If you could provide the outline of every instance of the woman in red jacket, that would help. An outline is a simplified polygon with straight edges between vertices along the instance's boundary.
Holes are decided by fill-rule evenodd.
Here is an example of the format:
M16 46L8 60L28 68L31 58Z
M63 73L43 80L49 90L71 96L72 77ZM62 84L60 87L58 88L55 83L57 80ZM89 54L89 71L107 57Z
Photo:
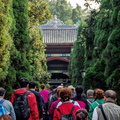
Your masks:
M66 114L65 115L70 113L73 107L72 117L73 116L75 120L76 118L76 111L81 108L79 107L81 106L77 105L77 103L72 100L70 100L72 97L72 90L69 88L63 88L62 90L61 88L59 95L60 93L61 102L62 100L61 106L58 102L59 107L58 105L57 108L54 113L53 120L60 120L62 115L62 114Z

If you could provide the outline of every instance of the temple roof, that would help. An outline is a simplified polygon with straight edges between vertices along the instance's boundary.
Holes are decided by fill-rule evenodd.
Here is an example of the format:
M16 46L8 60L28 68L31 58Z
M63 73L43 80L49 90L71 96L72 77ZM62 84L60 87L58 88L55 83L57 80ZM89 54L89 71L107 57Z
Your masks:
M59 19L58 20L56 15L52 18L54 19L52 19L45 24L43 25L39 25L38 28L47 29L77 29L75 25L67 25L63 23L64 22Z
M42 29L43 35L43 42L47 44L58 44L69 43L73 43L75 40L77 36L77 32L78 30L76 26L74 25L65 25L62 20L57 19L57 17L55 14L54 18L49 21L45 24L41 25L38 26L38 28Z

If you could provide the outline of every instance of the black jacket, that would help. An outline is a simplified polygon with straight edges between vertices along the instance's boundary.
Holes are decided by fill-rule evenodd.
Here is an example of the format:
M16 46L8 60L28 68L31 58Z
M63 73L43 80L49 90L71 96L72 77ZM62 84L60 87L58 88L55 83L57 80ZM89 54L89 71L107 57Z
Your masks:
M39 116L41 118L43 118L43 111L44 101L42 97L39 92L38 92L34 90L29 90L36 96L37 104L38 104Z

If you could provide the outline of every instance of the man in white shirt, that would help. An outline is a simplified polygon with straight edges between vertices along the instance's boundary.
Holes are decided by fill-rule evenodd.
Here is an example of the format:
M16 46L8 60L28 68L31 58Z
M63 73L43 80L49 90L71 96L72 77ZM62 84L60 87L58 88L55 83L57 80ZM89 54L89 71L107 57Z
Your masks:
M105 103L103 105L102 103L102 107L101 109L101 105L100 105L94 109L92 120L120 120L120 106L119 106L115 104L116 100L116 92L112 90L108 90L105 92L104 99Z

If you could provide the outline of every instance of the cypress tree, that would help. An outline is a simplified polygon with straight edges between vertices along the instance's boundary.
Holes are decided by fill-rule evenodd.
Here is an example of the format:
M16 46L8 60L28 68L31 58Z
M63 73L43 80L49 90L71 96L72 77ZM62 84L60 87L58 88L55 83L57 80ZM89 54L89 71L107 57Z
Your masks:
M110 19L111 10L109 9L111 6L112 5L108 4L109 0L102 0L101 3L99 14L96 17L95 34L95 35L93 43L94 48L92 54L92 66L86 70L86 74L85 78L87 82L87 86L90 87L90 86L94 88L96 88L98 86L102 88L103 89L107 88L106 87L105 80L106 79L104 75L105 66L106 66L105 62L102 58L102 54L104 50L106 47L108 38L110 34L111 27L109 19ZM93 84L90 84L91 83Z
M15 26L15 31L13 39L14 41L16 52L14 53L16 53L13 59L12 60L12 67L13 65L16 71L16 78L23 77L23 76L28 78L31 79L30 72L30 64L27 58L27 55L30 49L30 40L29 36L28 21L28 0L24 1L25 0L13 0L13 12L15 20L16 25Z
M29 15L30 19L29 23L30 31L30 42L31 48L28 54L29 58L29 60L31 68L31 74L33 79L40 82L41 83L47 83L50 77L50 75L47 71L46 59L45 54L45 43L44 45L43 40L42 31L35 27L36 26L40 23L44 23L45 21L50 19L52 17L50 12L48 8L46 3L45 2L41 0L37 0L33 1L34 0L29 0Z
M84 69L84 49L85 45L84 47L85 43L84 45L84 40L81 35L82 26L80 26L78 32L77 40L75 41L72 52L70 58L71 58L70 61L69 69L70 71L70 76L69 74L71 81L71 83L75 85L80 84L82 84L83 83L81 71Z
M4 1L0 1L0 13L1 11L0 16L0 82L1 86L2 86L6 85L6 81L5 79L8 73L8 69L10 65L10 50L13 43L12 38L10 34L10 28L12 24L12 18L10 14L12 2L12 0L8 0Z
M120 63L119 65L120 61L120 34L119 35L120 31L120 26L119 28L120 22L120 1L118 0L112 0L110 1L111 3L111 10L110 21L111 29L110 34L108 38L108 42L106 47L103 53L103 58L106 62L105 72L104 72L106 79L106 81L108 88L115 90L118 94L118 102L120 105L120 92L119 94L120 88L119 89L120 83Z

